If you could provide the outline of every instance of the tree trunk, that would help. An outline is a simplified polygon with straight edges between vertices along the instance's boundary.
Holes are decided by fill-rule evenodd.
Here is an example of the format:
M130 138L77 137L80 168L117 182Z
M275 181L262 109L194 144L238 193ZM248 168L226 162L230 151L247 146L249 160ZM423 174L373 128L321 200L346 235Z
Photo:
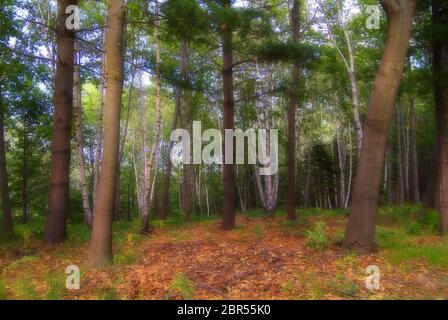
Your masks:
M191 216L191 205L193 189L192 178L192 164L183 164L182 187L182 210L186 221L189 221ZM181 107L183 119L183 128L188 131L191 138L192 129L191 106L190 107L189 90L184 88L181 95ZM189 60L189 52L187 40L183 40L181 46L181 74L182 80L185 86L188 82ZM186 152L190 152L192 150L186 150Z
M292 76L292 82L288 112L288 174L287 197L286 203L287 215L287 220L292 221L296 219L295 205L296 199L296 120L297 96L298 86L300 75L300 66L298 61L295 61L293 65ZM291 10L291 25L292 39L293 43L298 44L300 41L300 5L299 0L293 0L293 6Z
M427 184L425 194L422 203L422 214L427 209L432 208L438 210L440 210L438 202L438 171L437 165L438 157L438 146L436 145L433 152L431 156L431 160L429 168L429 171L427 179Z
M416 126L415 103L415 99L411 97L410 102L409 112L410 124L409 129L410 151L410 201L417 204L420 200L418 169L417 143L416 138Z
M376 77L374 86L368 106L368 113L365 121L363 142L355 180L351 210L344 241L344 247L355 250L360 253L371 252L374 248L376 214L386 147L388 136L398 90L400 84L411 32L411 27L415 6L415 0L384 0L380 2L387 13L388 21L388 26L385 50Z
M157 20L155 33L156 59L155 82L156 93L155 100L155 122L153 143L151 148L151 152L148 160L146 164L146 170L149 178L147 181L144 194L145 200L145 204L143 208L143 217L144 219L142 232L146 233L150 232L149 226L150 216L149 212L151 204L152 186L152 172L155 172L157 167L156 162L157 149L159 144L161 125L161 101L160 58L160 26ZM155 0L156 12L156 16L158 13L158 1Z
M396 204L399 206L403 205L405 201L405 189L404 170L403 165L404 159L403 154L401 128L401 115L400 110L401 106L398 102L398 107L396 111L396 116L397 132L396 130L397 138L397 154L398 158L397 163L397 169L398 173L397 182L397 189L398 191Z
M6 235L9 235L13 233L13 226L12 215L11 211L7 169L6 158L5 134L4 117L5 111L2 98L2 89L0 83L0 185L1 207L3 215L3 230Z
M51 156L50 183L49 198L47 216L44 238L47 245L53 245L62 242L66 236L66 223L69 206L69 190L70 158L71 154L70 149L71 127L73 100L74 45L74 33L65 27L67 15L65 12L68 5L77 5L77 0L58 0L57 27L56 37L57 47L57 65L55 81L55 106L53 118L53 126Z
M112 221L115 204L116 186L116 173L119 168L118 158L119 154L120 116L121 101L123 89L123 40L125 8L124 0L107 0L107 29L105 45L106 57L106 74L108 81L105 97L104 128L104 149L102 162L101 175L99 181L97 193L97 198L94 207L94 220L91 240L88 258L88 265L91 267L99 267L112 263Z
M168 213L169 199L170 181L172 168L171 153L174 143L173 141L170 141L168 146L167 155L167 165L165 174L164 178L163 189L162 201L162 205L160 213L160 219L163 220L167 219ZM176 88L176 101L175 108L172 121L172 131L174 131L177 127L178 120L179 116L180 104L180 88Z
M76 54L74 74L74 91L73 104L75 121L76 131L76 136L77 156L80 179L80 186L82 195L82 199L85 223L91 228L93 220L90 203L86 172L84 154L84 142L82 130L82 106L81 93L82 89L80 75L80 67L81 55L79 49L79 42L75 41L75 50Z
M97 121L95 151L94 163L93 178L93 202L95 206L96 195L98 187L101 169L101 162L103 146L103 115L104 111L105 91L107 87L107 79L105 69L105 54L103 51L101 62L101 69L100 92L100 103L97 116ZM105 35L106 31L104 31L102 36L103 40L103 45L105 45Z
M22 193L22 221L25 225L29 221L28 206L28 159L28 149L29 145L28 136L28 121L26 115L24 121L23 136L23 140L22 163Z
M434 85L435 107L437 123L437 145L438 155L437 159L438 185L438 201L440 212L440 232L443 236L448 233L448 104L448 42L445 34L444 37L440 32L434 31L433 44L433 55ZM432 0L433 22L436 31L437 29L448 24L448 6L446 1Z
M234 130L234 108L233 85L233 36L232 31L227 24L223 24L222 29L222 38L223 42L222 46L223 62L223 86L224 104L223 127L224 130L229 129ZM223 163L223 208L221 228L225 230L234 229L236 222L235 223L234 171L234 164ZM231 0L223 0L224 6L226 8L231 8ZM223 157L223 161L225 161L225 154Z

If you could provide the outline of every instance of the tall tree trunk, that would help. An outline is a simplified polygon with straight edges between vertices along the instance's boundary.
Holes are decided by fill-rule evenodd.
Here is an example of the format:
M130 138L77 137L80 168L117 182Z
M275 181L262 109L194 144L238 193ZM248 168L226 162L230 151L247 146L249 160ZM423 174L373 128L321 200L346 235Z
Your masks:
M435 107L437 122L437 145L438 155L437 159L438 185L438 201L440 213L440 233L444 235L448 233L448 41L445 34L443 37L440 27L448 25L448 5L445 1L433 0L432 5L434 30L433 43L433 55L434 85Z
M91 240L88 258L88 265L91 267L99 267L112 263L112 221L115 204L116 186L116 173L119 168L119 158L120 112L123 87L123 36L124 30L125 8L124 0L107 0L107 29L105 45L106 57L106 74L108 81L105 97L104 114L104 149L102 162L101 175L99 181L97 193L97 198L94 207L94 220Z
M411 26L415 8L415 0L382 0L380 2L387 13L388 21L388 26L385 50L377 73L373 90L368 106L368 110L364 128L364 138L356 175L351 210L344 241L344 247L364 253L374 250L375 227L376 215L387 141L398 90L400 84L411 32Z
M100 102L97 115L96 141L95 144L94 168L93 173L93 202L95 206L96 195L98 187L101 170L101 162L103 147L103 119L104 109L105 95L105 91L107 87L107 79L105 69L105 52L102 53L101 66L100 93ZM103 31L102 37L103 39L103 47L105 44L105 39L106 31Z
M292 82L288 112L288 174L287 197L286 203L287 215L287 219L292 221L296 219L295 205L296 201L296 122L297 94L300 75L300 66L298 61L295 61L293 65L292 76ZM293 0L293 5L291 11L291 22L292 42L298 44L300 41L300 5L299 0Z
M396 130L397 138L397 157L398 155L397 164L397 170L398 174L397 181L397 189L398 191L396 204L400 206L404 204L405 200L405 186L404 173L403 162L404 158L403 153L402 134L401 125L401 111L400 113L401 104L397 102L396 118L397 132Z
M0 195L1 207L3 215L3 230L6 235L12 234L13 230L13 226L12 215L11 211L7 169L6 158L5 133L4 117L5 111L2 98L2 89L0 83Z
M409 129L410 151L410 201L417 204L420 200L419 184L418 169L417 141L416 140L416 123L415 104L415 100L412 96L411 100L410 98L409 115L410 124Z
M28 177L29 179L28 170L28 149L29 145L28 136L28 121L26 116L24 121L23 136L23 140L22 163L22 193L22 221L25 225L29 220L28 207Z
M440 211L438 200L438 170L437 166L438 158L438 151L437 140L436 145L432 154L431 157L428 176L427 179L427 184L425 193L424 197L422 201L422 215L427 209L432 208Z
M149 227L150 216L149 212L151 204L151 198L153 186L152 181L152 176L155 179L157 149L159 144L161 125L161 93L160 56L160 26L158 20L156 24L155 38L156 54L155 87L156 91L155 100L155 119L154 136L149 158L146 164L146 169L148 177L144 194L145 202L143 209L143 217L144 219L142 232L147 234L150 230ZM156 11L156 15L158 15L158 1L155 0Z
M73 96L74 49L74 33L66 28L66 21L67 15L65 12L68 5L77 5L77 0L59 0L58 3L56 39L57 45L57 64L55 80L55 106L53 118L53 126L51 156L50 181L49 199L48 206L44 238L47 245L53 245L59 243L65 239L66 235L66 223L69 206L69 192L70 158L71 154L70 149Z
M343 8L341 0L337 1L337 17L339 25L343 33L348 57L344 54L342 49L340 49L335 38L328 21L329 17L326 9L322 1L323 0L318 0L318 3L325 16L325 22L328 35L331 42L337 51L343 62L349 77L350 83L350 87L352 98L352 106L357 136L357 150L359 155L363 141L364 136L361 119L359 111L359 91L357 85L353 49L350 37L343 16Z
M79 48L79 42L75 41L75 49L76 55L74 73L74 91L73 104L75 121L76 131L76 138L77 156L80 179L80 184L82 196L82 200L84 215L84 221L91 229L93 220L90 203L84 156L84 142L82 130L82 88L80 76L80 68L81 56Z
M347 209L348 207L351 195L352 186L353 166L353 152L351 127L351 123L349 121L349 174L347 186L347 190L344 205L344 209Z
M193 192L192 175L192 164L183 164L182 187L182 207L185 220L189 221L191 216L192 196ZM181 96L181 107L183 119L183 128L188 131L191 138L192 129L192 125L191 108L189 96L189 89L183 88ZM189 52L187 40L183 40L181 44L181 76L185 86L189 80L188 74L189 70ZM186 150L186 152L190 152L192 150Z
M169 198L170 182L172 167L171 154L174 143L173 141L170 141L168 146L167 155L167 163L163 186L162 203L160 214L160 219L163 220L167 219L168 214ZM178 120L179 116L180 104L180 88L176 88L176 100L175 109L173 115L172 124L171 128L173 132L177 127Z
M223 24L221 29L223 42L222 46L223 62L223 84L224 106L223 127L224 131L227 129L234 130L234 108L233 85L233 35L229 25ZM223 208L221 228L225 230L233 229L236 223L235 220L234 173L234 164L223 163ZM230 0L223 0L224 7L230 9L232 1ZM225 154L223 157L223 161L225 161Z

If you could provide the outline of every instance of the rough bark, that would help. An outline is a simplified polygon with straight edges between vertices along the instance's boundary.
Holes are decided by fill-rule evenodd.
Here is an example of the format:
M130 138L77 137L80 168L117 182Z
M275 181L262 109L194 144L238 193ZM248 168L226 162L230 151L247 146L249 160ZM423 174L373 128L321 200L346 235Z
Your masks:
M71 123L72 117L73 95L74 48L74 33L65 26L67 15L65 11L68 5L77 5L77 0L59 0L58 4L56 37L57 53L57 63L55 81L55 105L53 119L53 125L51 155L50 181L49 198L44 238L47 245L53 245L59 243L65 239L66 235L66 223L69 206L69 190L70 156Z
M383 170L386 147L391 121L393 116L395 103L409 44L412 20L415 8L415 0L384 0L380 2L387 13L388 25L386 44L369 102L364 128L364 136L355 180L351 210L344 241L344 247L362 253L371 252L374 248L376 213Z
M115 204L116 182L116 173L119 168L118 158L119 154L120 116L121 103L123 88L123 42L125 7L124 0L107 0L107 31L105 44L106 56L106 66L105 66L108 83L105 94L104 117L104 150L103 154L101 174L98 185L97 196L94 207L94 219L91 242L88 257L88 265L91 267L99 267L112 263L112 221Z

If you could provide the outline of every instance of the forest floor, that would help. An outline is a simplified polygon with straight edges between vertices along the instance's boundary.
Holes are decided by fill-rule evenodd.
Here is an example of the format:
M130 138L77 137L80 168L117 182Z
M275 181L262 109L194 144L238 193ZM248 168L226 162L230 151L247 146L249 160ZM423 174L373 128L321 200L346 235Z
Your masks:
M381 208L377 233L378 252L370 255L360 256L345 252L340 247L347 218L343 211L299 210L297 223L287 223L281 213L272 218L265 218L258 212L238 216L236 229L227 232L220 230L218 217L197 218L187 225L179 219L154 222L155 232L149 236L138 235L138 222L117 222L114 227L114 266L93 270L84 269L87 254L89 234L83 225L69 224L69 240L55 248L47 249L41 241L41 223L17 226L15 238L0 243L0 299L448 299L448 239L437 236L433 226L434 218L426 218L414 223L415 207ZM65 289L66 269L70 264L81 267L81 289L69 291ZM372 292L366 288L366 266L377 265L380 271L380 289Z

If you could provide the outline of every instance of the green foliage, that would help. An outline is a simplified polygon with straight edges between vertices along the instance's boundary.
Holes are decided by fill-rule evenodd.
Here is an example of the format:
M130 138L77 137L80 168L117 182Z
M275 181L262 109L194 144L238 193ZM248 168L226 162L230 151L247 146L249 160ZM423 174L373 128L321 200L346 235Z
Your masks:
M409 242L409 238L406 233L401 230L397 230L378 226L376 229L376 241L377 245L381 248L394 248L400 246L407 245Z
M76 245L83 244L89 241L90 239L90 231L87 225L86 224L77 222L79 223L70 223L67 225L67 229L68 239L66 243L69 245Z
M342 277L334 279L333 278L330 282L330 288L340 294L345 295L350 297L354 297L358 294L359 290L359 285L355 282Z
M65 289L65 278L62 274L55 272L53 273L48 273L46 281L47 283L46 300L58 300L62 299L62 295Z
M323 222L320 222L316 223L313 229L306 232L306 244L308 248L322 250L326 248L329 244L329 240L326 234L327 232L327 227L325 223Z
M134 264L137 260L137 256L134 252L130 251L131 252L122 253L120 252L115 254L114 257L114 263L118 265L127 265Z
M423 259L432 266L437 267L448 267L448 248L447 243L437 245L400 245L395 247L388 253L388 257L392 263L396 264L414 260Z
M2 300L6 300L7 298L7 296L6 287L4 282L1 278L0 281L0 301Z
M31 263L33 263L39 260L40 259L36 256L24 256L12 262L8 265L8 268L13 269L17 268L21 266L28 265Z
M15 282L13 286L13 289L16 299L21 300L35 300L39 299L39 297L35 286L32 281L29 277L19 277Z
M261 240L265 235L265 231L264 227L260 225L256 225L254 228L254 233L257 239Z
M120 300L119 296L115 288L111 287L106 287L108 288L102 288L98 290L97 299L100 300Z
M419 206L411 205L404 205L399 207L393 206L384 206L379 209L379 218L386 223L399 224L407 234L412 235L433 234L438 231L439 220L439 216L437 212L431 209L429 209L422 211Z
M271 42L264 43L260 46L253 49L253 53L258 59L263 60L277 62L299 62L303 66L307 66L314 61L318 60L319 55L317 51L316 52L316 47L305 44L298 44L291 42L277 42L269 41Z
M170 284L168 293L168 297L172 298L178 296L185 300L191 300L193 299L194 291L194 287L190 280L181 272L179 272Z

